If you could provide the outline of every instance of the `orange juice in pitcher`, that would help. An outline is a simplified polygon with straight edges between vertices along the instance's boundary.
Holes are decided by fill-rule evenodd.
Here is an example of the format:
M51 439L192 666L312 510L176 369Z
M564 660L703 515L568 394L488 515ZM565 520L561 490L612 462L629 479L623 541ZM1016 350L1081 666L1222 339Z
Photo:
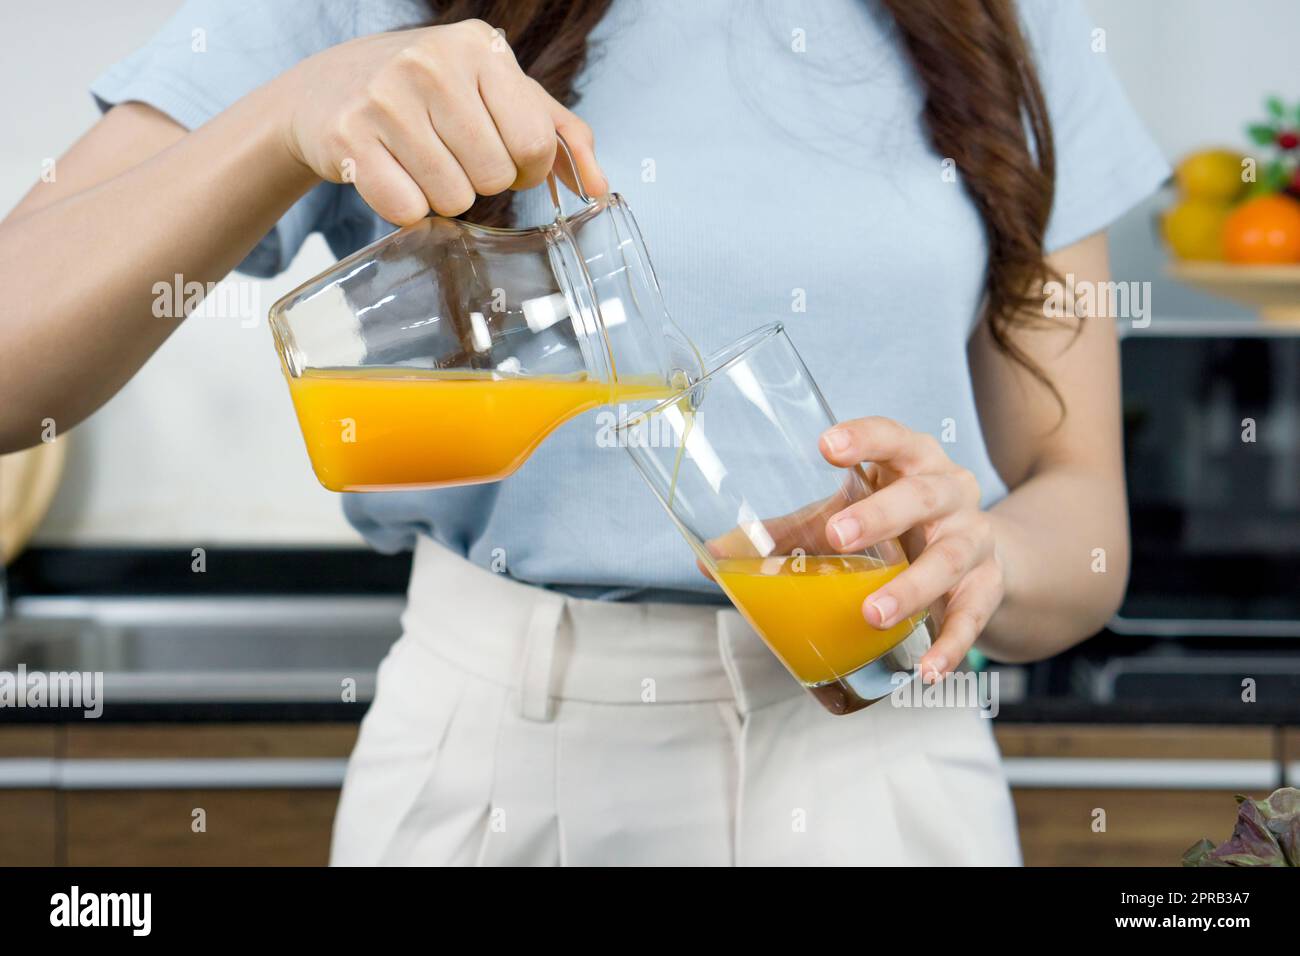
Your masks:
M638 381L613 383L592 380L580 373L570 376L507 376L483 371L386 368L312 369L288 381L298 419L317 478L329 490L344 492L425 488L499 480L513 473L552 430L571 418L608 402L669 395L669 386L648 377Z
M497 480L513 472L548 434L562 423L601 404L639 397L663 397L702 374L700 355L668 316L635 220L618 194L592 198L584 192L574 169L581 209L568 215L561 207L553 175L550 181L555 221L535 228L501 229L433 216L388 235L285 296L271 308L270 323L314 470L325 487L338 491L371 491L445 486Z

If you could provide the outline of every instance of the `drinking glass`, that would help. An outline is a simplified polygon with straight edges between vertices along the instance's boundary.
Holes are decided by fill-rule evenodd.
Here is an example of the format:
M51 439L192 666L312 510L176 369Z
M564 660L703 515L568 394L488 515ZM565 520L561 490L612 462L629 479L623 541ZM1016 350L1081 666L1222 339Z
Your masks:
M706 372L692 387L666 400L622 404L617 436L707 572L797 680L834 714L847 714L868 706L916 676L916 667L933 641L933 622L924 612L887 629L875 629L863 616L864 599L908 566L901 543L892 538L854 553L840 553L825 538L828 518L874 492L862 467L843 469L828 463L819 450L820 435L837 421L780 323L755 330L708 359Z

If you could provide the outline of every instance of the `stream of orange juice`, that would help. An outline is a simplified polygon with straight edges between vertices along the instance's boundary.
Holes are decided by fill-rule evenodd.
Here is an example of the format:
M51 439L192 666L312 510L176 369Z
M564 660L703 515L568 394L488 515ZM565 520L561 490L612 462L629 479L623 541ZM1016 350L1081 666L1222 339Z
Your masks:
M569 419L606 403L666 397L673 391L666 383L648 379L611 383L578 376L503 376L489 371L412 369L393 367L307 370L299 377L288 376L290 392L315 473L324 487L339 492L427 488L494 481L513 473L549 433Z
M715 560L719 583L733 603L788 668L804 685L819 685L851 673L896 646L915 628L916 622L908 619L885 631L871 627L861 614L864 598L906 569L906 561L891 566L864 555L752 558L724 558Z

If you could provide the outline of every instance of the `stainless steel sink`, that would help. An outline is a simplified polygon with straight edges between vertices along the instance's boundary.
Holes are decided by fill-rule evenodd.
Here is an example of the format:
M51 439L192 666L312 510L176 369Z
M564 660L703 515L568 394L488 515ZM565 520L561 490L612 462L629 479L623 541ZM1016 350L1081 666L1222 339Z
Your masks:
M371 699L377 665L400 633L399 617L404 601L398 597L296 598L106 598L22 597L11 602L8 616L0 625L0 670L12 671L21 664L29 671L104 673L104 697L108 702L229 701L341 701L346 689L353 689L357 700Z

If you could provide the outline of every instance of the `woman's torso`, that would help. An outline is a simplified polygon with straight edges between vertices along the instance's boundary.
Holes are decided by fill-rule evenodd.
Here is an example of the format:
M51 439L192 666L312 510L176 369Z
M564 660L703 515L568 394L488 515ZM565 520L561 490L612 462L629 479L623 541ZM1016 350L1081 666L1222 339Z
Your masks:
M579 82L578 112L595 128L599 158L614 188L629 198L651 251L668 306L681 327L707 352L764 323L782 320L838 416L885 415L939 438L950 457L976 474L988 506L1007 491L987 457L974 402L965 345L977 314L987 254L981 224L956 171L929 146L920 122L922 91L877 0L693 2L689 0L617 0L593 34L594 52ZM684 591L720 600L697 573L692 556L620 450L605 446L597 411L566 425L546 441L516 475L498 484L432 492L351 495L347 514L378 548L398 551L424 531L479 564L584 596L684 599ZM356 36L428 24L432 10L424 0L276 3L265 0L188 0L149 43L102 74L91 87L102 108L130 100L146 102L192 129L313 53ZM1105 41L1076 0L1017 0L1051 116L1056 160L1056 196L1043 247L1050 253L1106 227L1166 179L1169 168L1128 103L1107 62ZM267 277L285 269L310 231L322 232L337 255L347 254L390 231L349 187L326 183L304 195L244 262L240 271ZM542 190L517 198L518 221L533 225L549 216Z
M918 121L922 96L878 9L864 2L711 4L618 0L596 31L576 110L594 128L598 155L613 189L627 198L643 230L669 311L706 354L765 322L782 321L838 416L886 415L942 439L950 456L976 473L990 502L1005 492L981 441L966 358L966 343L981 290L986 252L978 214L927 142ZM423 531L477 563L506 569L519 580L558 586L583 596L653 597L682 589L708 593L693 558L621 450L602 442L599 411L570 422L551 436L515 475L499 484L443 491L354 495L345 503L350 517L380 548L402 548ZM515 217L526 225L545 220L550 202L541 190L516 198ZM374 217L349 193L350 216ZM389 228L374 219L375 237Z

